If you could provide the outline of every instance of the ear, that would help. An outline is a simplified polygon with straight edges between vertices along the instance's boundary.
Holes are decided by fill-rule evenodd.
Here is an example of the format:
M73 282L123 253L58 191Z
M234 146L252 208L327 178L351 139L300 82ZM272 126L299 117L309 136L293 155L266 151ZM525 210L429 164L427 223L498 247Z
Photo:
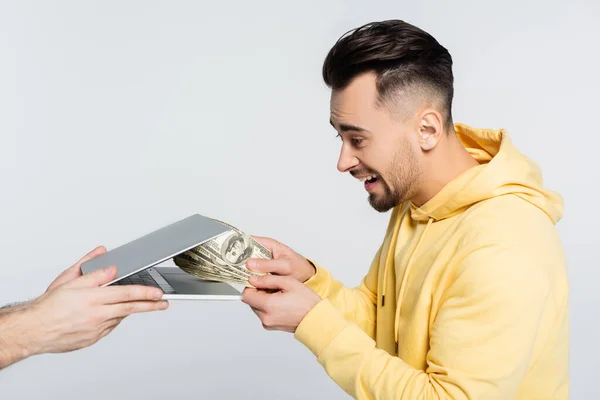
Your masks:
M443 133L443 120L441 114L434 110L425 110L420 119L418 129L419 138L418 138L420 147L424 151L430 151L435 147L440 140L441 136Z

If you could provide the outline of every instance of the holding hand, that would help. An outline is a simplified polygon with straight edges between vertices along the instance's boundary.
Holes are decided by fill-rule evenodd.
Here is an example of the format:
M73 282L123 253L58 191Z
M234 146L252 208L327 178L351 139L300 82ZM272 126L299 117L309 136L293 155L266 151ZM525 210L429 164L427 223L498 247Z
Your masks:
M250 306L261 321L264 328L268 330L279 330L293 333L306 315L321 299L318 294L292 276L265 275L263 276L252 276L249 281L256 288L245 288L242 295L242 301Z
M46 293L32 303L29 312L36 326L31 329L38 339L32 341L37 344L31 349L36 353L47 353L71 351L92 345L112 331L125 317L135 313L166 309L169 304L165 301L158 302L164 293L157 288L138 285L100 287L116 278L117 270L114 266L82 276L80 265L86 260L104 253L103 248L97 248L64 272L51 284Z
M269 273L282 276L289 276L300 282L304 283L314 275L316 271L315 267L305 258L288 247L271 238L251 236L258 242L270 250L273 256L273 260L258 258L260 259L249 259L246 264L249 269L258 272Z
M271 251L274 259L249 259L246 265L249 269L268 274L261 276L251 276L248 281L256 288L245 288L242 297L242 301L250 306L255 313L260 319L264 328L268 330L279 330L293 333L309 311L321 300L320 296L303 283L310 279L315 273L317 269L305 258L288 247L273 239L253 236L253 238Z
M167 301L159 301L163 294L160 289L138 285L100 287L116 278L117 270L114 266L82 276L80 267L83 262L106 252L103 247L98 247L62 273L52 282L44 294L30 303L5 311L0 324L0 368L35 354L68 352L92 345L108 334L126 317L134 313L163 310L169 306Z

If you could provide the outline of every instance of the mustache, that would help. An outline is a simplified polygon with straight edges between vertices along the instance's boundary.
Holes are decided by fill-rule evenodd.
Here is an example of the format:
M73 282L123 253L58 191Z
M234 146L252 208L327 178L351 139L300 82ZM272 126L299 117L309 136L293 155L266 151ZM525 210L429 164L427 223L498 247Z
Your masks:
M380 177L381 177L381 174L375 171L366 169L362 169L360 170L352 170L348 172L354 177L355 177L358 175L362 176L367 175L376 175Z

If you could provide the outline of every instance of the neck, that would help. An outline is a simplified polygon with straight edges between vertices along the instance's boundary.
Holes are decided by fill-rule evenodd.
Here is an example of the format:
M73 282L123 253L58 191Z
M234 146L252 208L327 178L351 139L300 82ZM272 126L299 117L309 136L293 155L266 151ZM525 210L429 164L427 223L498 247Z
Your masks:
M441 189L458 176L472 167L479 165L477 161L471 156L460 142L454 132L450 132L443 137L429 157L429 161L423 173L420 189L412 201L419 208L437 194Z

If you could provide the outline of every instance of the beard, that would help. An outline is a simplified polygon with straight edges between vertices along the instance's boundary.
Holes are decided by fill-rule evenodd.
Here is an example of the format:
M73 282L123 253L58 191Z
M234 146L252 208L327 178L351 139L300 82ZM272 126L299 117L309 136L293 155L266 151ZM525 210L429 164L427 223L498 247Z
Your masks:
M368 200L372 208L381 213L387 212L392 208L401 203L402 197L399 190L395 189L393 191L380 175L380 182L378 182L382 184L384 190L384 194L369 193Z
M412 197L416 194L420 173L416 156L410 147L408 142L396 152L390 165L384 174L375 173L379 176L378 181L383 187L383 193L370 193L368 199L370 206L380 213L386 212Z

